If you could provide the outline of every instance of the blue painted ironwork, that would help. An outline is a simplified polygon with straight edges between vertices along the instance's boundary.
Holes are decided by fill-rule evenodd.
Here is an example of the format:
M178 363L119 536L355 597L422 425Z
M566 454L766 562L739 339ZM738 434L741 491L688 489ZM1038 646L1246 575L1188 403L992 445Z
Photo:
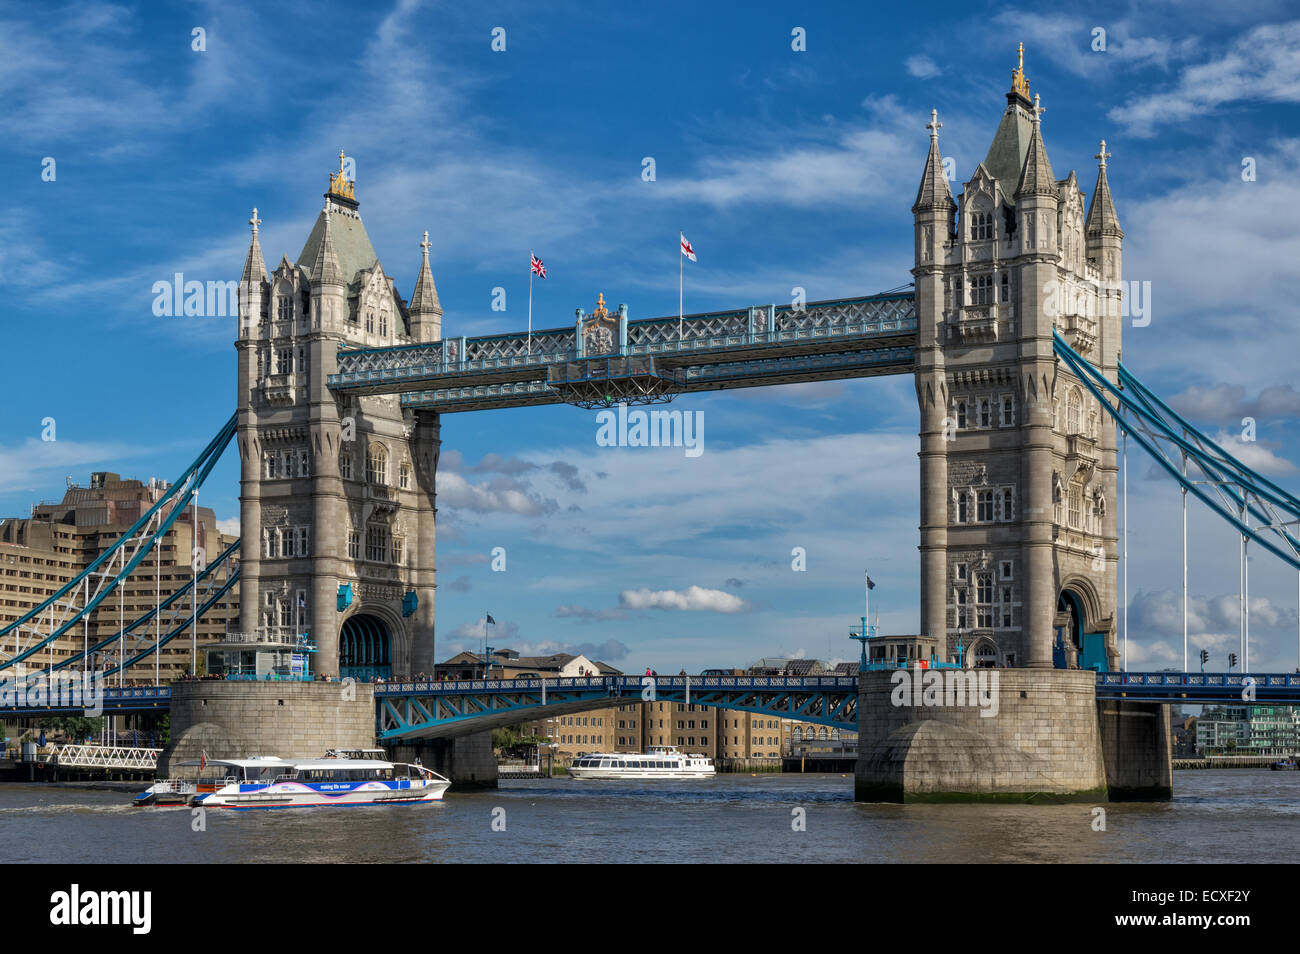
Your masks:
M1055 352L1100 404L1177 483L1235 529L1295 569L1300 570L1300 540L1287 527L1300 526L1300 500L1252 469L1172 410L1120 363L1117 370L1118 381L1112 381L1083 357L1057 331L1054 342Z
M401 393L404 406L436 409L445 412L558 403L568 400L552 367L590 357L653 357L656 375L664 377L675 371L687 377L684 391L743 386L749 378L756 384L912 371L917 327L914 292L905 292L795 305L770 306L687 316L679 323L677 316L626 322L626 340L616 355L584 356L571 328L534 332L529 353L525 334L513 333L390 348L342 349L329 384L337 393ZM876 351L885 352L872 360L861 356Z
M1256 673L1100 672L1097 676L1097 699L1125 699L1138 701L1239 704L1300 704L1300 673Z
M856 677L755 677L731 676L647 677L617 676L535 679L472 680L392 684L376 688L378 738L383 741L454 736L537 719L618 705L640 704L647 685L654 685L654 701L669 701L737 710L855 730L858 681Z
M165 536L185 509L184 505L203 484L235 434L238 418L233 414L219 432L182 474L138 520L95 560L52 595L15 621L0 629L0 648L12 633L16 650L0 661L0 671L24 661L78 625L126 579ZM60 606L67 615L53 625L50 632L24 648L17 645L24 626L34 638L43 635L38 629L47 611L58 612ZM78 606L74 601L80 588L85 587L88 593L91 580L95 582L96 591ZM114 575L112 570L114 563L120 560L122 564Z
M499 726L619 705L640 704L647 677L622 676L555 679L510 679L391 683L375 687L378 738L383 741L465 735ZM857 677L678 677L654 677L655 700L740 710L856 731ZM1300 673L1099 672L1096 678L1097 699L1208 704L1271 704L1300 705ZM169 707L170 689L164 685L104 690L104 707L106 712L161 711ZM0 706L0 713L9 716L83 712L80 708L61 708Z

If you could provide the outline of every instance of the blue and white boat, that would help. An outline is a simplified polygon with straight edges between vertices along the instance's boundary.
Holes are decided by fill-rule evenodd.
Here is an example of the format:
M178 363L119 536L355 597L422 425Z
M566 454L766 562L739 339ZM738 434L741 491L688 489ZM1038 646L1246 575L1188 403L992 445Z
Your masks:
M181 805L230 808L235 810L392 804L410 804L440 801L451 781L419 765L393 762L374 758L349 758L331 754L319 759L291 760L262 756L240 759L201 759L178 763L182 776L158 781L133 801L137 805ZM192 778L182 771L188 768L198 768Z

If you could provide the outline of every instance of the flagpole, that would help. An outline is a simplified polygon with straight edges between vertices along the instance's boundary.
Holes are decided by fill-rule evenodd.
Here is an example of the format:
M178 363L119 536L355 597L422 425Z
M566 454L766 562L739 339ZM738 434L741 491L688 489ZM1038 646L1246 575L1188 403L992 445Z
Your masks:
M684 240L684 233L679 230L679 349L683 335L683 301L684 255L682 244Z
M532 263L534 256L534 252L530 248L529 286L528 319L528 339L527 352L530 357L531 354L531 326L533 271Z
M870 620L869 605L869 592L870 588L869 571L864 571L864 591L865 595L864 610L864 635L866 635L865 629Z

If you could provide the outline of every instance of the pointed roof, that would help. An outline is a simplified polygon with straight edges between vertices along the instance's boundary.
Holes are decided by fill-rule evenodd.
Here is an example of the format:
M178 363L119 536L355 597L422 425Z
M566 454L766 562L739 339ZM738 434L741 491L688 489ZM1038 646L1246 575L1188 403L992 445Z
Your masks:
M359 215L354 207L350 208L329 197L297 259L297 265L310 269L312 278L316 280L320 273L316 263L320 262L328 231L335 266L340 276L333 280L350 285L361 270L373 267L378 260Z
M938 207L956 208L944 171L938 144L938 129L943 125L937 119L937 110L932 110L931 123L926 125L931 131L929 152L912 212L916 213L922 209Z
M1085 231L1087 235L1112 234L1123 238L1123 232L1119 224L1108 182L1106 160L1111 156L1106 150L1105 140L1101 140L1099 153L1095 156L1099 161L1098 177L1086 218Z
M1017 181L1027 156L1033 125L1027 112L1018 99L1008 104L983 163L989 174L1001 182L1005 193L1011 192L1011 184Z
M1043 142L1041 132L1041 109L1039 105L1039 97L1035 95L1031 134L1024 165L1015 195L1058 195L1057 186Z
M1011 194L1011 183L1017 182L1024 166L1032 136L1033 112L1034 107L1029 98L1029 82L1023 70L1023 43L1018 46L1018 67L1012 70L1011 89L1006 95L1008 105L1003 115L983 164L990 174L1002 184L1004 194Z
M252 238L248 254L241 277L241 284L246 288L250 287L253 282L265 282L267 278L266 269L258 237L258 227L262 221L258 218L258 209L254 207L249 222L252 228Z
M430 266L428 233L426 230L421 244L423 255L423 259L408 311L414 315L435 313L439 315L443 313L440 304Z
M333 238L331 206L327 203L320 215L306 246L299 258L299 264L305 261L315 238L315 253L311 260L311 278L314 283L347 284L348 280L354 272L345 273L339 259Z

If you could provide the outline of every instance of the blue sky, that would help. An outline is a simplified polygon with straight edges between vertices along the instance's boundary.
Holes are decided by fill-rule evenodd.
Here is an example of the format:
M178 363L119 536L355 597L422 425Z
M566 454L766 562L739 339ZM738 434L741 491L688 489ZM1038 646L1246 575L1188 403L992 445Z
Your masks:
M1106 138L1129 279L1152 282L1152 324L1125 331L1125 363L1210 430L1235 440L1243 415L1257 417L1259 442L1234 448L1289 487L1300 486L1294 358L1300 242L1300 24L1284 4L1099 4L1044 14L998 5L887 6L746 4L743 13L687 3L620 9L569 3L466 9L464 4L278 4L273 16L240 4L0 6L0 87L7 106L2 158L11 212L2 220L6 403L0 423L0 514L19 514L96 469L172 478L234 409L234 319L154 317L152 284L180 272L197 281L237 279L246 251L250 208L259 207L267 265L300 253L341 146L355 159L361 213L383 266L409 299L426 228L448 336L518 329L526 322L528 249L545 259L551 276L536 288L534 327L566 325L600 293L642 318L676 311L678 228L699 253L685 274L688 312L784 301L800 285L810 300L878 292L910 281L912 201L925 157L930 108L940 110L942 148L967 180L993 137L1020 41L1032 89L1043 96L1045 142L1058 177L1074 167L1090 191L1098 139ZM917 411L906 376L684 397L675 406L704 413L706 452L597 447L594 414L566 407L446 415L439 503L439 655L477 644L485 610L500 623L493 642L526 650L583 649L628 671L742 665L768 654L855 658L847 633L861 607L861 570L870 566L883 627L900 633L917 627ZM1136 458L1130 470L1130 667L1159 667L1181 662L1179 498L1171 483ZM1222 656L1236 645L1236 540L1207 513L1192 508L1192 643ZM1255 669L1296 666L1295 573L1262 557L1251 568ZM201 498L227 521L238 516L233 450ZM507 572L491 573L486 559L494 546L507 548ZM791 572L793 546L807 549L807 572ZM40 441L43 418L56 418L57 441ZM490 310L496 286L507 289L507 311ZM806 30L806 51L790 48L794 28ZM641 179L645 156L655 158L656 181ZM506 51L491 50L495 27L505 28ZM1244 157L1255 159L1256 181L1242 181ZM191 49L193 28L205 30L206 51ZM55 159L56 180L42 181L44 158ZM1106 30L1106 51L1092 50L1095 28Z

